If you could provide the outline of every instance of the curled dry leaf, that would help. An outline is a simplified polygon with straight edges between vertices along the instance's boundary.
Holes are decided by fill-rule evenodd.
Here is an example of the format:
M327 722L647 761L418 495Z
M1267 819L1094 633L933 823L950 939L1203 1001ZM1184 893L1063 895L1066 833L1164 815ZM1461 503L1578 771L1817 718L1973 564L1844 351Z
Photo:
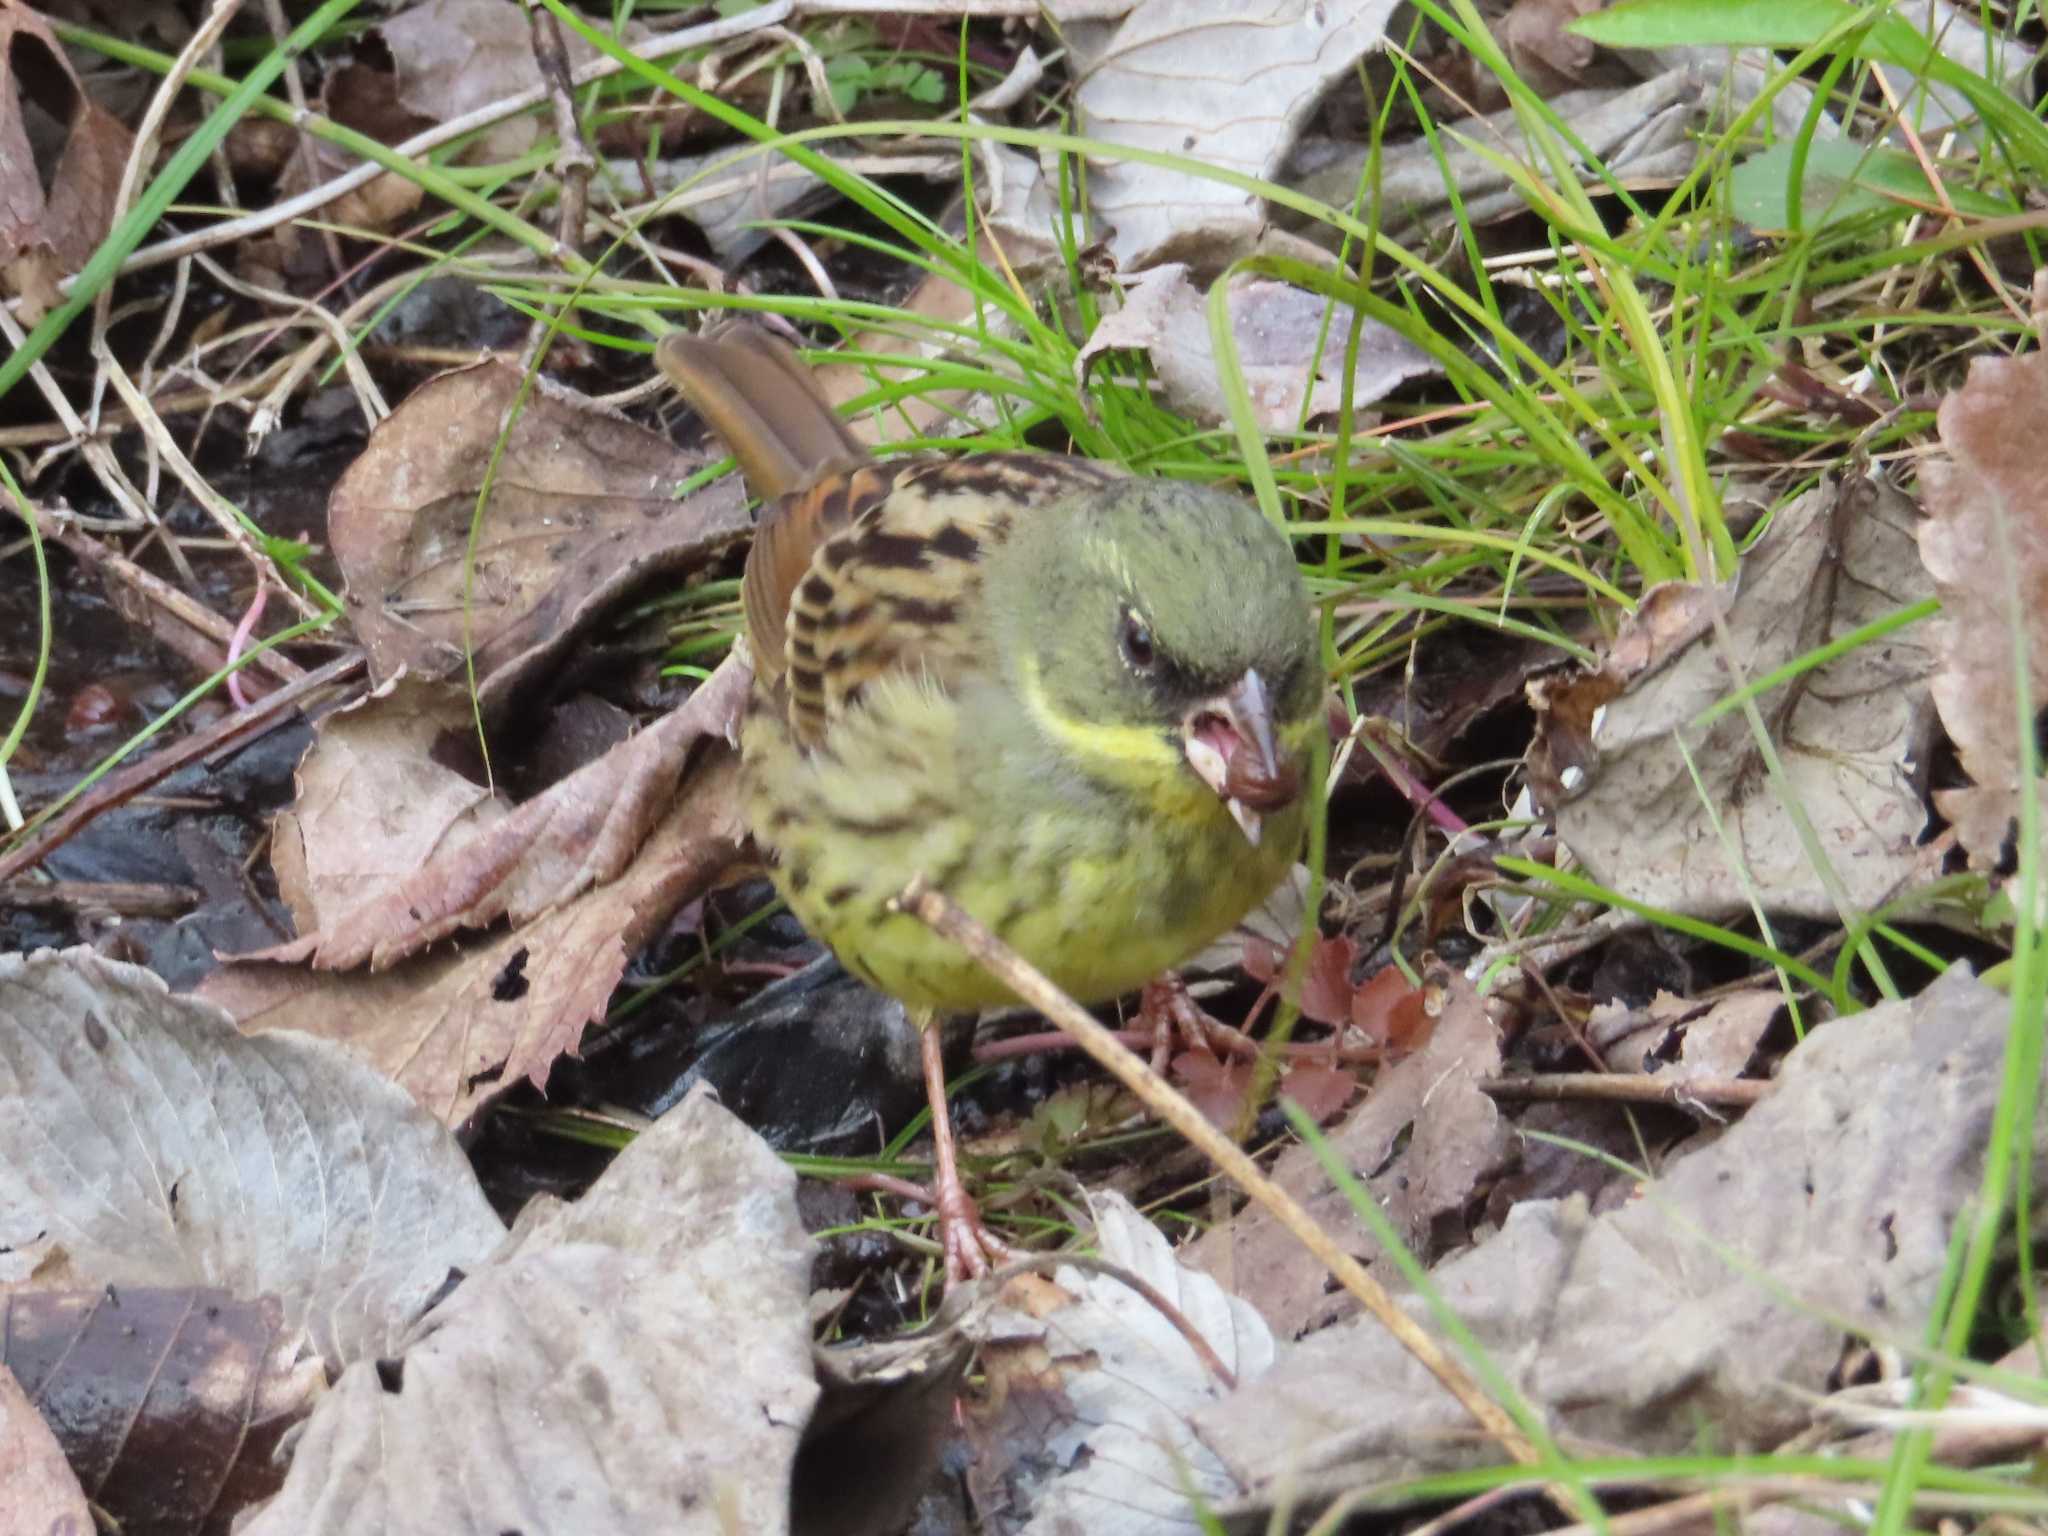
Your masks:
M1269 431L1292 431L1308 419L1336 414L1343 402L1343 366L1354 313L1311 292L1267 278L1240 275L1230 280L1228 294L1234 343L1256 420ZM1133 349L1148 355L1168 407L1198 423L1223 424L1231 418L1209 325L1206 294L1195 285L1185 264L1168 264L1141 273L1125 292L1122 307L1102 319L1078 354L1075 371L1083 384L1096 359L1109 350ZM1440 371L1433 358L1387 326L1368 320L1363 324L1353 376L1353 405L1362 410L1408 379Z
M1923 467L1927 517L1919 530L1919 551L1944 606L1935 628L1939 669L1932 682L1933 702L1973 784L1935 792L1935 805L1956 827L1958 839L1979 869L1999 864L2024 792L2040 795L2039 782L2023 786L2015 677L2016 647L2023 645L2036 701L2048 676L2048 465L2040 447L2048 438L2048 364L2038 352L2023 357L1976 360L1963 387L1943 400L1937 421L1948 461L1931 461Z
M417 727L382 733L376 716L365 714L356 730L340 724L315 747L352 755L374 732L384 763L375 777L350 775L331 793L281 827L320 925L291 943L249 958L289 962L309 959L321 969L385 968L462 929L484 927L507 915L517 926L617 877L638 857L653 828L672 813L685 766L702 742L723 743L749 684L747 668L730 659L680 707L511 812L487 817L462 804L464 780L446 768L438 772L456 783L412 806L395 806L378 795L385 782L408 771L391 756L411 761L417 746ZM683 794L699 851L690 862L714 873L736 854L741 825L719 772L706 772ZM391 870L370 886L347 882L363 825L384 823L394 847L432 850L421 862ZM301 777L316 788L335 782L323 762ZM415 819L419 830L409 835L397 829ZM415 766L418 777L440 779Z
M1805 845L1766 771L1746 716L1736 709L1701 727L1697 719L1734 690L1735 679L1754 680L1924 597L1928 584L1914 552L1911 505L1877 481L1865 480L1814 490L1778 511L1768 532L1744 555L1739 585L1718 591L1675 585L1652 592L1598 669L1538 678L1528 689L1539 720L1529 759L1530 781L1566 843L1594 879L1638 903L1694 915L1746 910L1755 893L1772 912L1837 917L1834 894L1808 861ZM1926 682L1934 661L1919 633L1909 630L1854 649L1756 698L1791 788L1851 904L1877 906L1918 870L1917 838L1926 818L1914 771L1926 754ZM1730 657L1711 618L1723 606Z
M434 678L462 671L465 646L473 652L487 721L496 720L579 640L590 618L657 576L696 566L743 536L749 528L737 477L727 477L678 503L673 492L704 460L544 379L535 381L498 456L507 416L526 385L518 368L496 359L439 376L415 391L376 431L332 492L329 537L347 580L349 614L380 681L403 667ZM496 461L473 563L468 546L479 493Z
M0 1103L0 1264L73 1287L215 1285L242 1297L278 1296L287 1330L308 1335L332 1368L386 1352L451 1270L473 1268L503 1236L462 1152L442 1127L354 1053L331 1042L286 1034L246 1038L217 1006L170 994L154 974L80 950L0 958Z
M1681 1080L1690 1078L1733 1079L1747 1070L1763 1038L1784 1007L1784 996L1776 990L1753 989L1734 992L1709 1004L1695 1003L1660 990L1645 1009L1634 1009L1618 1003L1595 1005L1587 1024L1588 1039L1600 1050L1609 1071L1650 1072Z
M1063 26L1076 78L1077 130L1105 146L1089 167L1089 207L1118 266L1128 272L1182 259L1213 272L1256 245L1266 223L1262 200L1236 187L1178 169L1114 158L1119 145L1167 154L1250 177L1279 180L1288 152L1328 86L1380 45L1396 0L1141 0L1118 27ZM1060 201L1053 179L1020 153L984 160L993 193L990 223L1005 243L1026 252L1049 245Z
M460 1125L494 1096L524 1078L544 1087L555 1058L576 1049L587 1026L602 1015L631 957L684 902L703 892L737 855L738 814L733 755L720 748L690 778L687 795L673 801L620 876L566 899L522 926L450 953L419 956L379 975L343 974L250 964L222 967L202 989L253 1030L291 1029L345 1038L449 1125ZM395 924L403 914L403 897L392 897L381 909ZM401 936L406 954L417 947Z
M439 749L448 741L473 742L474 718L469 700L453 685L425 684L407 677L323 718L297 772L294 804L272 822L271 858L282 896L301 934L312 933L423 870L436 855L446 858L510 813L510 807L490 795L486 787L444 765Z
M540 87L543 82L532 39L532 22L516 0L421 0L377 25L396 72L395 98L406 110L433 124L448 121L495 102ZM483 130L465 152L471 163L487 164L516 158L532 147L541 132L538 118L524 112ZM578 34L565 26L561 32L572 70L597 57L594 48Z
M96 1528L83 1489L45 1420L5 1365L0 1363L0 1494L19 1529L55 1536L86 1536Z

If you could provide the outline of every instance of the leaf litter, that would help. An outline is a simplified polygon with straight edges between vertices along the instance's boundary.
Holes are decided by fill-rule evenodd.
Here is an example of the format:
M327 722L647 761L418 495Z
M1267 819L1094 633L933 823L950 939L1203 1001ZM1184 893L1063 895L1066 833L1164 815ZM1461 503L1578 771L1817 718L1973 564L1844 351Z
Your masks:
M895 1531L946 1458L979 1453L966 1487L982 1529L1197 1530L1190 1490L1244 1527L1309 1480L1311 1495L1497 1453L1259 1208L1227 1213L1179 1253L1121 1200L1088 1196L1085 1223L1102 1258L1141 1275L1181 1316L1080 1264L959 1293L920 1337L812 1354L807 1243L784 1165L699 1093L659 1117L578 1201L533 1200L508 1239L447 1132L576 1050L639 954L740 861L729 736L737 666L611 749L577 758L516 804L495 790L474 749L480 716L494 759L513 760L570 655L650 583L714 571L748 526L731 480L673 499L704 462L565 387L493 358L423 383L380 425L332 498L330 538L379 687L353 709L324 712L271 857L299 939L208 982L245 1026L83 951L0 959L0 1068L12 1119L0 1124L0 1263L17 1317L101 1319L118 1296L183 1317L212 1304L260 1325L221 1380L326 1384L258 1530L585 1529L703 1514L701 1529ZM1843 1339L1919 1336L1952 1215L1974 1192L1996 1084L2003 1001L1959 969L1914 999L1827 1024L1784 1056L1760 1103L1730 1127L1703 1102L1661 1113L1687 1133L1603 1142L1654 1158L1651 1179L1600 1169L1597 1200L1506 1196L1539 1162L1523 1131L1576 1123L1505 1111L1504 1083L1530 1065L1527 991L1491 994L1446 962L1413 994L1359 924L1313 947L1303 1016L1383 1063L1355 1108L1351 1068L1283 1079L1513 1380L1561 1429L1643 1451L1684 1448L1702 1420L1740 1445L1771 1446L1806 1424ZM1568 853L1611 890L1676 912L1834 918L1837 894L1812 879L1740 714L1699 722L1731 692L1937 590L1948 610L1931 646L1909 629L1757 695L1801 807L1856 907L1872 907L1938 870L1945 844L1924 842L1930 701L1973 783L1933 792L1973 865L2000 870L2022 794L2005 582L2028 590L2038 355L1980 365L1943 407L1924 520L1885 482L1852 476L1780 505L1733 584L1656 590L1589 669L1538 679L1531 775ZM1083 132L1291 181L1311 159L1312 88L1373 58L1390 6L1279 6L1260 16L1150 5L1060 8ZM1224 421L1197 274L1274 243L1269 207L1237 188L1109 154L1090 174L1094 235L1128 295L1075 361L1144 352L1167 405L1198 423ZM1609 169L1648 186L1696 162L1707 77L1734 82L1717 112L1754 101L1769 55L1642 53L1628 69L1559 28L1579 6L1523 0L1499 34ZM1580 973L1545 994L1608 1076L1683 1088L1768 1075L1785 998L1753 987L1702 1000ZM547 85L521 47L480 56L458 15L524 28L510 0L433 0L381 24L396 76L352 85L390 126ZM1299 286L1239 277L1230 298L1264 426L1279 433L1333 408L1348 314L1331 317L1319 375L1307 371L1324 312ZM1522 206L1473 146L1520 132L1500 113L1432 142L1386 160L1385 230L1440 218L1445 164L1475 220ZM1273 982L1304 912L1343 912L1344 886L1311 895L1305 876L1280 920L1215 946L1220 970ZM985 151L1001 238L1049 249L1043 169L1011 151ZM1346 1251L1389 1265L1308 1152L1289 1149L1278 1172ZM45 211L15 231L40 265L21 316L77 261L51 257L73 217ZM678 202L727 263L774 245L719 204ZM1385 371L1349 381L1359 407L1429 373L1398 345ZM88 111L72 116L73 152L112 166L120 157ZM1494 712L1519 662L1457 715L1457 733ZM953 1407L976 1348L985 1373L963 1429ZM1347 206L1360 173L1338 153L1325 197ZM1799 128L1812 99L1793 83L1769 114ZM346 217L392 228L418 200L411 199ZM883 1466L897 1483L865 1500L848 1491ZM849 367L835 389L859 394L878 374ZM0 1460L0 1494L28 1485Z

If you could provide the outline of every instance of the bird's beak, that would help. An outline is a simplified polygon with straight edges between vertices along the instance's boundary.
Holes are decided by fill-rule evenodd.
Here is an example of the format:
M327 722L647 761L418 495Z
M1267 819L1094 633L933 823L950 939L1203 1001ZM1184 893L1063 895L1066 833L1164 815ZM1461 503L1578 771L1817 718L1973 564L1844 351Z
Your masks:
M1251 845L1260 844L1263 814L1285 808L1300 794L1301 778L1298 768L1282 761L1275 747L1270 706L1264 681L1255 669L1248 669L1227 692L1197 704L1183 719L1184 751L1193 770L1219 796Z

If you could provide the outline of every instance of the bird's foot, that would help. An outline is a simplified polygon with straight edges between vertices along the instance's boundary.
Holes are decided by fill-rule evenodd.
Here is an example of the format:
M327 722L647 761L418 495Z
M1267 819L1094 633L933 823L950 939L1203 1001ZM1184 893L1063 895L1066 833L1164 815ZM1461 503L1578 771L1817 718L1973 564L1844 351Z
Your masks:
M948 1288L983 1275L1017 1258L1018 1252L1000 1239L983 1223L977 1203L957 1176L948 1184L934 1180L933 1205L937 1215Z
M1147 984L1142 991L1137 1019L1138 1033L1151 1035L1151 1065L1164 1076L1178 1047L1182 1044L1220 1058L1257 1057L1258 1044L1243 1032L1215 1018L1195 1002L1184 981L1176 974L1169 974Z

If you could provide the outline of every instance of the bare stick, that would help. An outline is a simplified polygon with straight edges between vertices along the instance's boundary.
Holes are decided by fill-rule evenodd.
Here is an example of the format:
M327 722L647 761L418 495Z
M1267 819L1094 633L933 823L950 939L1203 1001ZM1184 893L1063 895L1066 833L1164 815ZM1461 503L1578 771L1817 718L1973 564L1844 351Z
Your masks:
M1534 1464L1538 1454L1507 1415L1386 1292L1355 1258L1339 1249L1305 1209L1258 1168L1255 1162L1108 1030L943 893L919 875L897 899L895 905L954 942L1072 1038L1159 1117L1191 1143L1292 1233L1517 1462Z
M1668 1105L1680 1108L1748 1108L1768 1095L1773 1085L1768 1080L1706 1077L1687 1079L1666 1074L1553 1073L1527 1077L1481 1079L1474 1086L1497 1100L1550 1102L1588 1100Z

